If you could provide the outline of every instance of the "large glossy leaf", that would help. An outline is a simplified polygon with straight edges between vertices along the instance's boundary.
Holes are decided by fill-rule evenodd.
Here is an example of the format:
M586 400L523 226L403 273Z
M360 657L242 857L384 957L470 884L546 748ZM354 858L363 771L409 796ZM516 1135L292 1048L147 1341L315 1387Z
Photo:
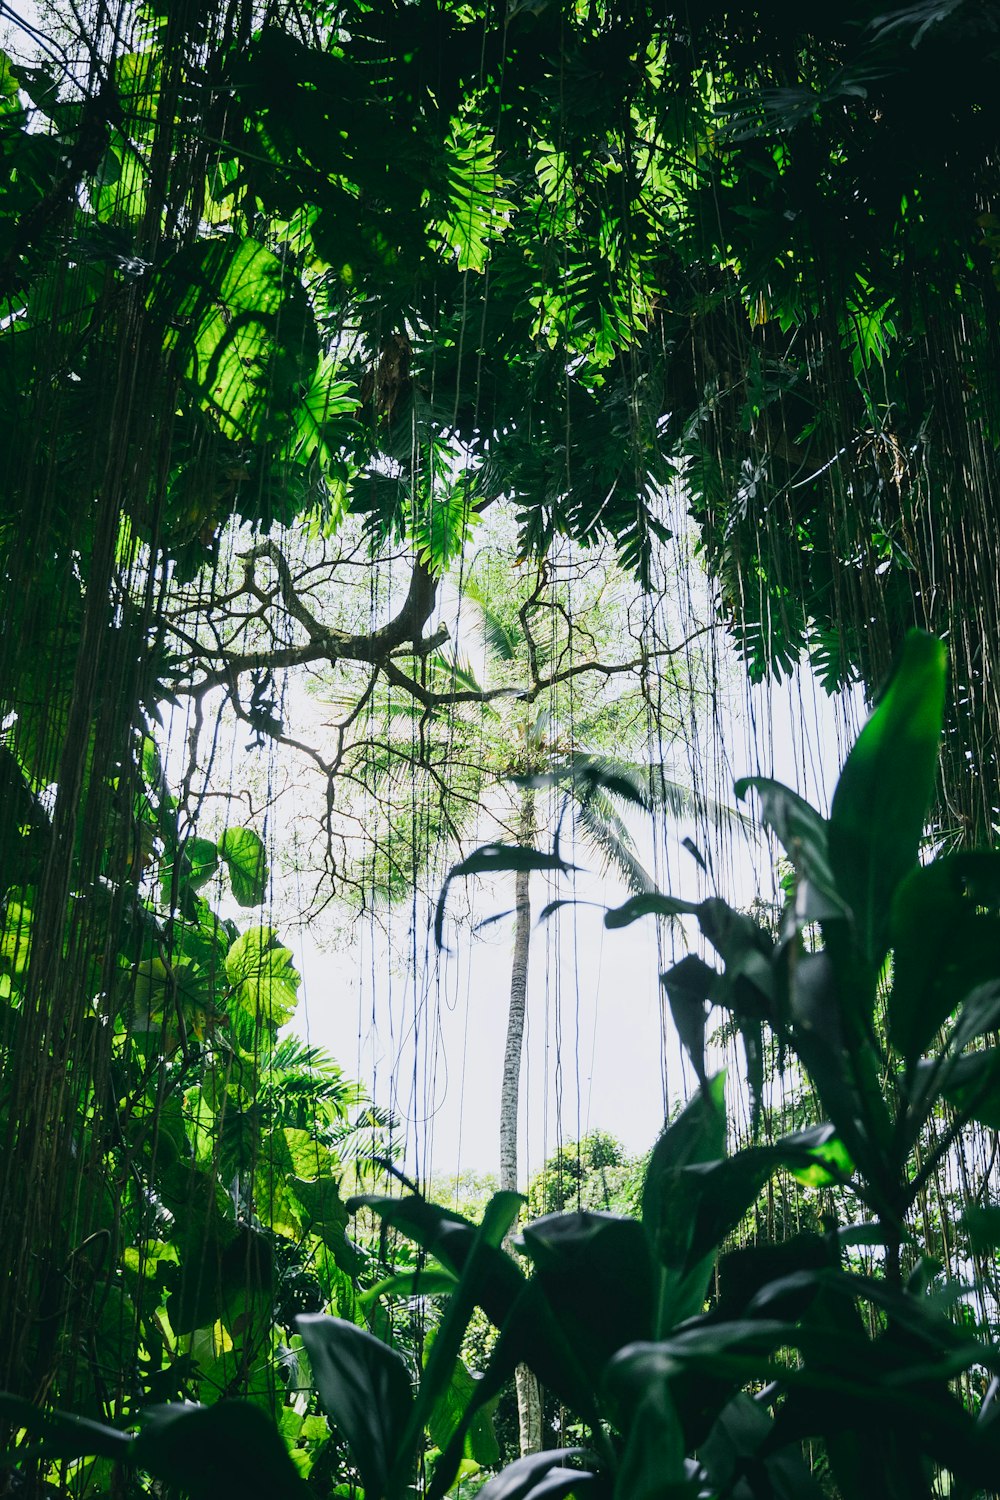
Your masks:
M270 1243L265 1235L246 1226L240 1226L235 1233L222 1237L213 1229L203 1234L201 1225L193 1224L183 1236L180 1285L168 1296L167 1309L173 1333L183 1335L213 1324L220 1317L230 1322L238 1300L240 1313L246 1315L248 1302L270 1308L273 1285L273 1257Z
M266 852L263 842L253 830L245 827L229 827L223 834L218 845L218 852L228 867L234 897L241 906L249 907L261 904L266 896L268 875Z
M597 1389L606 1362L622 1345L652 1334L654 1279L648 1241L639 1222L611 1214L582 1211L549 1215L524 1227L522 1243L535 1268L534 1282L543 1293L576 1358Z
M251 1039L257 1024L262 1023L269 1027L280 1027L290 1018L297 1004L299 976L292 963L292 952L280 944L273 929L265 926L247 929L230 947L225 962L226 974L231 987L230 1013Z
M735 793L742 800L751 789L758 794L763 820L780 841L795 869L797 880L792 912L796 929L814 921L842 918L847 914L844 903L837 891L830 861L827 820L799 795L780 783L764 777L746 777L736 782Z
M362 1480L367 1500L380 1500L389 1495L389 1476L400 1455L413 1404L409 1376L401 1357L375 1336L347 1321L317 1314L299 1316L296 1321L309 1357L320 1402L347 1442Z
M226 437L251 442L266 438L292 406L295 392L317 367L318 339L303 289L270 251L254 240L227 236L199 242L175 253L158 273L149 300L150 309L164 324L164 348L175 352L182 378Z
M198 837L190 837L183 846L182 868L179 880L197 891L209 881L218 869L219 849L211 840Z
M487 1204L461 1269L457 1286L449 1299L434 1338L414 1405L407 1424L392 1480L396 1488L403 1489L408 1479L406 1469L410 1454L415 1454L420 1445L423 1428L451 1386L463 1339L476 1306L485 1306L484 1297L493 1298L497 1283L497 1259L507 1257L501 1247L509 1234L523 1202L520 1194L500 1192L493 1195ZM458 1438L464 1441L487 1398L485 1389L481 1399L470 1402L435 1473L435 1482L443 1481L446 1473L446 1455L454 1456Z
M586 1456L585 1450L576 1448L563 1448L529 1455L514 1461L484 1486L478 1493L482 1500L557 1500L572 1493L586 1493L593 1484L593 1475L585 1470L568 1468L565 1460Z
M349 1199L346 1206L351 1214L363 1205L378 1214L384 1224L397 1229L430 1253L458 1278L461 1274L476 1246L479 1227L455 1212L430 1203L418 1195L390 1198L366 1195ZM498 1328L504 1322L523 1286L523 1277L510 1257L492 1245L480 1245L479 1254L482 1263L477 1274L477 1294L481 1307Z
M890 904L899 883L916 863L919 844L934 788L944 709L946 658L944 643L929 634L913 631L907 635L898 664L884 695L859 736L845 764L834 795L829 826L829 853L837 889L853 912L859 947L871 965L880 964L889 943Z
M763 1402L740 1391L721 1411L705 1442L699 1445L699 1455L714 1486L723 1493L738 1483L740 1475L750 1469L766 1472L769 1489L775 1500L823 1500L824 1491L811 1473L798 1447L763 1457L774 1435L774 1424Z
M653 1329L661 1333L680 1320L701 1310L711 1268L711 1256L691 1259L699 1184L685 1169L694 1164L715 1161L724 1156L726 1133L724 1102L725 1074L719 1074L698 1092L675 1122L663 1132L652 1153L645 1177L642 1201L642 1222L654 1259L660 1268Z
M957 1060L949 1070L941 1091L954 1108L968 1118L974 1119L994 1130L1000 1130L1000 1048L992 1047L979 1052L966 1054ZM932 1069L934 1064L927 1064L927 1068Z
M431 1410L427 1423L427 1430L432 1442L441 1450L446 1449L454 1436L468 1408L476 1396L476 1379L461 1358L455 1360L448 1385ZM464 1433L464 1456L479 1465L491 1467L500 1463L501 1457L490 1411L480 1408Z
M126 1457L130 1440L128 1435L113 1427L65 1412L44 1410L34 1403L8 1392L0 1392L0 1416L15 1428L23 1428L35 1441L30 1451L51 1460L70 1459L92 1455L121 1461ZM29 1454L21 1448L0 1455L0 1461L17 1461L25 1459Z
M992 854L957 854L914 869L901 881L892 902L890 936L893 947L893 984L888 1003L889 1034L894 1047L907 1061L913 1061L930 1046L940 1027L977 985L1000 979L1000 923L994 911L988 911L981 884L995 885L1000 865L1000 856Z
M211 1406L194 1406L183 1403L148 1408L143 1412L141 1430L131 1447L130 1461L168 1485L177 1487L194 1500L304 1500L309 1492L295 1468L274 1422L258 1407L247 1402L223 1400Z

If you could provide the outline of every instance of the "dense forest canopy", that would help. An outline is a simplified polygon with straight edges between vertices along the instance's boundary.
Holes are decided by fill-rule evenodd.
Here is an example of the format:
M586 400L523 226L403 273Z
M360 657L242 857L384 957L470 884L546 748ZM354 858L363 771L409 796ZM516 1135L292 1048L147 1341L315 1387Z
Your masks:
M934 1282L911 1237L928 1246L932 1178L942 1261L963 1272L940 1183L944 1164L989 1183L969 1121L995 1126L993 1053L966 1049L993 1030L996 881L990 855L1000 803L996 455L1000 434L1000 208L996 201L1000 8L991 0L820 4L604 4L597 0L96 3L21 14L6 4L0 68L0 1003L0 1272L0 1366L15 1436L33 1428L21 1400L127 1424L149 1403L245 1397L276 1419L317 1494L356 1481L370 1498L403 1494L436 1451L439 1488L500 1458L460 1349L473 1302L504 1332L483 1360L502 1379L528 1364L597 1443L616 1494L749 1493L743 1458L785 1449L717 1386L756 1378L733 1343L662 1342L703 1311L714 1255L779 1169L828 1192L828 1218L857 1192L886 1293L852 1282L812 1220L808 1265L780 1259L710 1293L737 1324L773 1271L824 1276L814 1324L754 1332L762 1379L789 1378L779 1351L795 1347L809 1376L779 1410L784 1447L812 1434L840 1297L900 1395L880 1467L864 1477L843 1433L868 1398L845 1394L816 1474L759 1460L759 1494L930 1494L932 1463L981 1493L997 1456L983 1396L996 1359L910 1307ZM430 840L462 837L461 808L513 771L522 776L503 839L458 868L514 876L523 917L531 872L565 868L558 843L542 849L533 793L566 785L636 892L611 925L648 913L697 922L723 967L670 969L664 991L700 1090L653 1154L637 1213L605 1243L648 1291L649 1256L660 1256L654 1319L639 1290L616 1324L536 1348L527 1331L578 1317L551 1268L594 1251L594 1225L525 1233L536 1275L526 1282L503 1249L518 1209L505 1181L477 1231L408 1197L360 1205L368 1238L348 1239L340 1183L350 1162L396 1174L385 1118L330 1058L284 1034L300 987L290 951L266 913L269 855L253 816L205 833L189 773L173 784L160 725L168 704L188 715L189 770L222 698L252 740L312 756L334 805L338 776L376 793L390 773L361 747L405 724L435 814L411 822L407 857L377 867L387 897L415 881ZM830 691L858 681L872 697L901 650L903 666L845 770L829 819L762 783L763 812L794 867L782 930L709 901L670 904L639 867L617 804L656 804L649 745L666 734L657 684L688 637L650 604L621 658L560 593L557 558L612 555L642 601L663 592L665 550L683 526L709 574L714 619L686 624L729 634L753 683L783 677L805 658ZM798 1057L802 1134L727 1159L722 1085L709 1079L704 1047L708 1003L726 1010L761 1129L767 1063ZM337 1354L303 1313L324 1309L387 1340L375 1360L396 1422L388 1456L345 1415ZM347 696L333 753L299 740L283 709L292 668ZM119 1432L91 1452L47 1428L78 1494L118 1491ZM511 585L484 580L475 540L502 510L516 532ZM550 729L553 697L575 682L601 709L586 745ZM471 670L445 617L458 596L495 656L493 685ZM128 1464L197 1495L157 1426ZM629 747L636 724L646 729L645 782L577 752ZM419 1275L429 1252L436 1296L459 1286L427 1349ZM584 1481L538 1469L516 1493L566 1493ZM962 1243L983 1277L996 1231L983 1221ZM420 1247L394 1267L377 1216ZM411 1411L407 1367L386 1362L392 1339L426 1380ZM596 1359L635 1347L600 1396ZM969 1000L936 1063L923 1058L962 999ZM273 1486L297 1479L267 1428ZM686 1403L670 1381L691 1367L708 1383ZM927 1360L927 1394L901 1374L916 1347ZM915 868L925 820L945 860ZM350 892L349 864L332 851L323 878ZM903 1431L925 1419L927 1451L907 1456ZM426 753L437 724L453 762ZM648 1480L652 1452L675 1489ZM684 802L661 775L659 805Z

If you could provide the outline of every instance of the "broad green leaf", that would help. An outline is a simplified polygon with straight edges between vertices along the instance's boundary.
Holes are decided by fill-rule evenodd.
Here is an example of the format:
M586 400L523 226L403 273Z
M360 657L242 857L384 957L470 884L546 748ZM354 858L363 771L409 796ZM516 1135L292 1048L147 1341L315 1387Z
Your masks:
M912 630L906 637L898 665L879 704L867 722L845 763L834 795L829 826L830 862L838 892L852 910L860 949L871 966L880 966L888 945L891 902L899 884L917 862L918 849L934 787L943 717L946 670L945 644L929 634Z
M213 1325L220 1317L232 1326L232 1304L238 1298L242 1304L249 1300L271 1308L273 1288L273 1256L269 1240L262 1232L241 1225L234 1231L227 1225L225 1239L212 1229L204 1234L200 1225L193 1224L184 1237L179 1286L168 1297L167 1311L174 1334L186 1334Z
M145 214L147 199L147 175L143 161L128 139L116 131L112 136L92 181L91 196L97 216L106 223L120 224L124 219L133 225Z
M724 1093L725 1075L721 1072L696 1094L675 1122L668 1126L653 1149L645 1178L642 1200L642 1223L654 1260L661 1266L653 1329L660 1333L685 1317L701 1311L712 1263L712 1254L692 1257L698 1189L686 1169L693 1164L717 1161L725 1155L726 1125Z
M254 240L228 235L212 240L202 240L173 254L159 271L150 294L149 307L162 323L164 348L175 353L183 380L225 436L242 442L264 441L293 407L302 380L312 376L318 356L318 340L303 289L270 251Z
M462 1359L458 1358L455 1362L448 1386L438 1399L427 1420L427 1431L433 1443L441 1450L446 1450L476 1392L476 1380ZM500 1462L500 1452L489 1411L481 1409L465 1434L464 1441L465 1456L481 1466L494 1466Z
M115 60L114 67L114 79L126 126L131 132L144 133L154 124L159 101L161 62L159 53L151 49L140 52L127 53Z
M225 959L226 974L232 988L230 1008L235 1017L254 1026L260 1022L269 1027L279 1027L289 1020L296 1007L299 976L292 963L292 952L279 944L275 931L268 927L255 927L249 929L233 942Z
M658 1357L657 1346L646 1342L635 1342L619 1351L609 1366L607 1384L629 1416L626 1427L626 1444L615 1489L615 1500L678 1500L689 1493L684 1466L685 1450L684 1433L671 1385L678 1368L669 1360Z
M176 961L168 963L158 958L143 961L136 966L134 973L135 1014L133 1020L133 1029L138 1032L163 1032L165 1046L185 1040L182 1031L200 1039L204 1036L209 1019L215 1012L215 995L212 975L195 962L179 956Z
M33 911L28 905L16 900L10 900L0 920L0 964L15 976L20 976L26 968L30 954L33 919Z
M619 907L606 912L604 922L607 928L612 929L627 926L644 916L653 915L671 918L683 915L698 915L700 905L654 892L640 894L630 898Z
M640 1222L608 1213L578 1211L548 1215L524 1227L523 1244L536 1270L531 1284L541 1290L579 1365L585 1370L594 1390L599 1389L605 1364L623 1343L648 1337L653 1329L654 1273L649 1244Z
M217 871L219 862L219 849L211 840L199 837L192 837L184 843L183 851L190 873L183 871L180 879L194 890L200 890L212 877Z
M985 911L987 893L977 888L977 873L995 881L1000 856L988 854L955 854L914 869L901 882L892 901L890 936L893 948L893 982L888 1003L889 1036L896 1051L911 1063L930 1047L939 1028L976 986L1000 978L1000 923L994 911Z
M365 1291L359 1299L363 1306L375 1301L381 1296L402 1297L408 1298L449 1295L454 1292L459 1283L454 1273L439 1267L432 1266L409 1272L395 1274L380 1281Z
M0 1414L13 1426L24 1428L38 1442L29 1450L50 1460L71 1459L87 1455L97 1455L119 1460L126 1458L130 1441L128 1435L110 1426L68 1413L42 1410L37 1404L10 1393L0 1391ZM0 1463L24 1460L28 1456L23 1448L0 1454Z
M959 1058L948 1071L947 1080L941 1090L944 1096L956 1110L993 1130L1000 1130L1000 1048L992 1047L979 1052L966 1054ZM933 1069L934 1064L922 1064L921 1068Z
M568 1468L566 1459L590 1457L585 1450L577 1448L564 1448L528 1455L511 1462L497 1475L488 1481L478 1493L480 1500L557 1500L572 1494L586 1495L594 1483L594 1476L586 1470Z
M274 1424L257 1406L245 1401L221 1400L210 1407L178 1403L147 1408L141 1415L142 1427L129 1452L129 1461L171 1487L177 1487L194 1500L286 1500L309 1495Z
M740 801L752 790L759 796L763 820L779 840L795 869L798 878L792 910L796 929L815 921L846 916L845 904L836 889L829 853L827 821L799 795L780 783L765 777L745 777L736 782L734 790Z
M995 1253L1000 1247L1000 1205L982 1206L971 1204L964 1210L960 1222L961 1227L968 1237L970 1247L976 1254Z
M740 1391L720 1412L707 1439L699 1447L699 1459L705 1465L711 1484L721 1493L734 1487L740 1475L750 1468L758 1473L762 1464L766 1472L774 1500L823 1500L824 1492L810 1471L800 1453L787 1450L762 1459L761 1454L766 1453L774 1433L774 1423L766 1405Z
M0 127L10 129L15 123L19 125L23 117L23 110L19 100L19 81L9 56L5 51L0 50Z
M226 829L218 843L218 852L228 867L235 899L243 908L261 904L266 896L268 875L266 852L263 842L253 830L245 827L233 827Z
M291 416L291 432L285 448L285 457L303 462L315 459L326 473L337 461L344 441L350 430L349 420L361 405L354 383L339 376L340 366L334 355L327 355L322 357L305 392L294 405Z
M401 1357L376 1337L352 1323L318 1314L298 1316L296 1322L312 1366L315 1386L324 1409L348 1445L360 1475L367 1500L378 1500L389 1495L388 1483L391 1470L400 1457L403 1436L412 1408L410 1380Z

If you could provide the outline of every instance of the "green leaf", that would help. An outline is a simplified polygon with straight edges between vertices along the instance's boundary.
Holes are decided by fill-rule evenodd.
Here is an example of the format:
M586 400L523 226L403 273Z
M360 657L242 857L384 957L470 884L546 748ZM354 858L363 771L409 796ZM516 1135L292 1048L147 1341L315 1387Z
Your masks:
M683 915L699 915L700 903L692 903L654 892L635 895L622 905L605 913L604 925L610 929L625 927L644 916L653 915L671 918Z
M959 1224L968 1237L970 1249L977 1254L995 1253L1000 1246L1000 1207L993 1205L988 1206L970 1205L964 1210Z
M266 851L262 841L253 830L243 827L231 827L224 832L218 844L218 851L228 867L235 899L243 908L261 904L266 896L268 875Z
M912 870L901 882L892 901L890 935L893 951L893 983L888 1002L889 1035L895 1049L910 1063L931 1045L938 1030L972 989L997 977L1000 966L1000 922L994 912L984 912L983 876L994 882L1000 856L992 854L956 854Z
M0 1414L13 1425L24 1429L39 1441L31 1451L49 1460L68 1459L93 1455L122 1461L126 1456L130 1440L127 1434L107 1425L68 1413L42 1410L34 1403L10 1393L0 1391ZM6 1463L22 1460L28 1456L23 1447L0 1454L0 1462Z
M498 843L481 846L457 864L448 872L436 908L434 929L436 945L443 949L443 925L448 890L453 880L476 875L494 876L498 874L542 871L547 872L572 873L576 867L564 861L556 848L550 854L514 844Z
M164 349L175 352L183 380L226 437L244 442L264 441L293 410L301 383L312 375L318 358L318 339L303 287L271 252L255 241L228 235L212 240L202 240L173 254L158 273L149 297L150 310L162 322Z
M685 1169L693 1164L716 1161L725 1155L726 1128L724 1101L725 1074L720 1072L697 1093L674 1123L668 1126L653 1149L645 1177L642 1200L642 1222L654 1259L661 1267L654 1327L660 1333L685 1317L701 1311L711 1268L711 1256L692 1258L697 1190Z
M142 1429L130 1448L129 1461L166 1484L182 1489L193 1500L279 1500L283 1497L306 1497L310 1493L297 1472L277 1428L260 1408L245 1401L223 1400L209 1407L179 1403L148 1408L141 1414Z
M419 1268L415 1271L395 1274L380 1281L365 1291L359 1299L362 1305L366 1306L382 1296L402 1297L406 1298L451 1295L458 1285L458 1278L451 1271L432 1266ZM437 1445L443 1447L443 1442Z
M624 1347L609 1365L607 1385L630 1415L626 1428L626 1444L615 1490L616 1500L677 1500L691 1492L686 1484L684 1433L672 1388L677 1367L653 1353L658 1347L647 1342L640 1342Z
M548 1215L524 1227L523 1245L536 1270L530 1286L541 1289L576 1361L597 1391L607 1361L625 1343L648 1337L652 1330L654 1276L648 1241L638 1221L606 1213L581 1211Z
M763 820L779 840L795 869L798 878L792 911L797 928L818 920L844 917L847 913L843 901L837 891L830 862L827 821L799 795L780 783L764 777L745 777L736 782L734 791L741 801L751 789L756 792L760 801Z
M527 1455L510 1463L478 1492L480 1500L557 1500L571 1494L585 1494L594 1482L594 1475L584 1470L567 1468L565 1459L588 1456L585 1449L565 1448Z
M1000 1130L1000 1048L992 1047L983 1051L960 1056L949 1070L941 1092L956 1110L994 1130ZM920 1066L933 1069L933 1063Z
M226 975L232 988L230 1011L236 1021L241 1021L252 1032L259 1022L270 1027L278 1027L289 1020L295 1009L300 978L292 963L292 952L279 944L275 931L268 927L255 927L249 929L233 942L225 958Z
M427 1430L432 1441L441 1451L445 1450L455 1434L463 1416L476 1394L476 1380L460 1357L455 1362L447 1389L442 1393L431 1412L427 1422ZM481 1410L464 1435L464 1456L483 1466L494 1466L500 1462L500 1452L489 1411Z
M916 863L924 823L933 793L943 718L947 655L943 642L925 632L911 631L906 637L898 665L879 704L864 727L845 764L834 795L829 826L830 861L838 891L853 912L859 947L870 965L879 967L888 946L891 901L900 883Z
M356 1325L339 1319L317 1314L298 1316L296 1322L312 1366L316 1390L324 1408L349 1446L368 1500L389 1496L388 1483L391 1470L401 1457L401 1444L413 1406L409 1376L400 1356L371 1334Z
M219 848L210 840L198 837L189 838L183 848L183 854L186 858L188 871L182 871L181 882L196 891L202 888L217 871L219 860Z
M219 1318L224 1318L235 1300L239 1299L242 1311L247 1300L270 1307L273 1287L273 1256L270 1243L265 1234L243 1225L224 1244L211 1224L206 1230L196 1222L184 1235L180 1285L168 1298L167 1309L172 1331L180 1336L211 1325Z

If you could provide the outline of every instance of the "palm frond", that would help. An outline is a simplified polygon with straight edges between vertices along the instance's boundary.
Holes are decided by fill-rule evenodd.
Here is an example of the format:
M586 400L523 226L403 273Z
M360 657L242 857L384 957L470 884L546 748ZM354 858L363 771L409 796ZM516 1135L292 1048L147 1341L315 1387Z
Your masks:
M576 832L582 837L584 844L601 858L603 871L616 871L628 889L636 895L655 889L655 882L636 854L634 842L624 821L615 809L610 797L600 791L595 791L587 800L579 804L576 817Z
M505 620L492 603L488 590L482 586L475 577L470 575L463 581L462 592L463 600L472 604L483 635L484 644L488 655L501 662L513 662L524 644L521 628Z

